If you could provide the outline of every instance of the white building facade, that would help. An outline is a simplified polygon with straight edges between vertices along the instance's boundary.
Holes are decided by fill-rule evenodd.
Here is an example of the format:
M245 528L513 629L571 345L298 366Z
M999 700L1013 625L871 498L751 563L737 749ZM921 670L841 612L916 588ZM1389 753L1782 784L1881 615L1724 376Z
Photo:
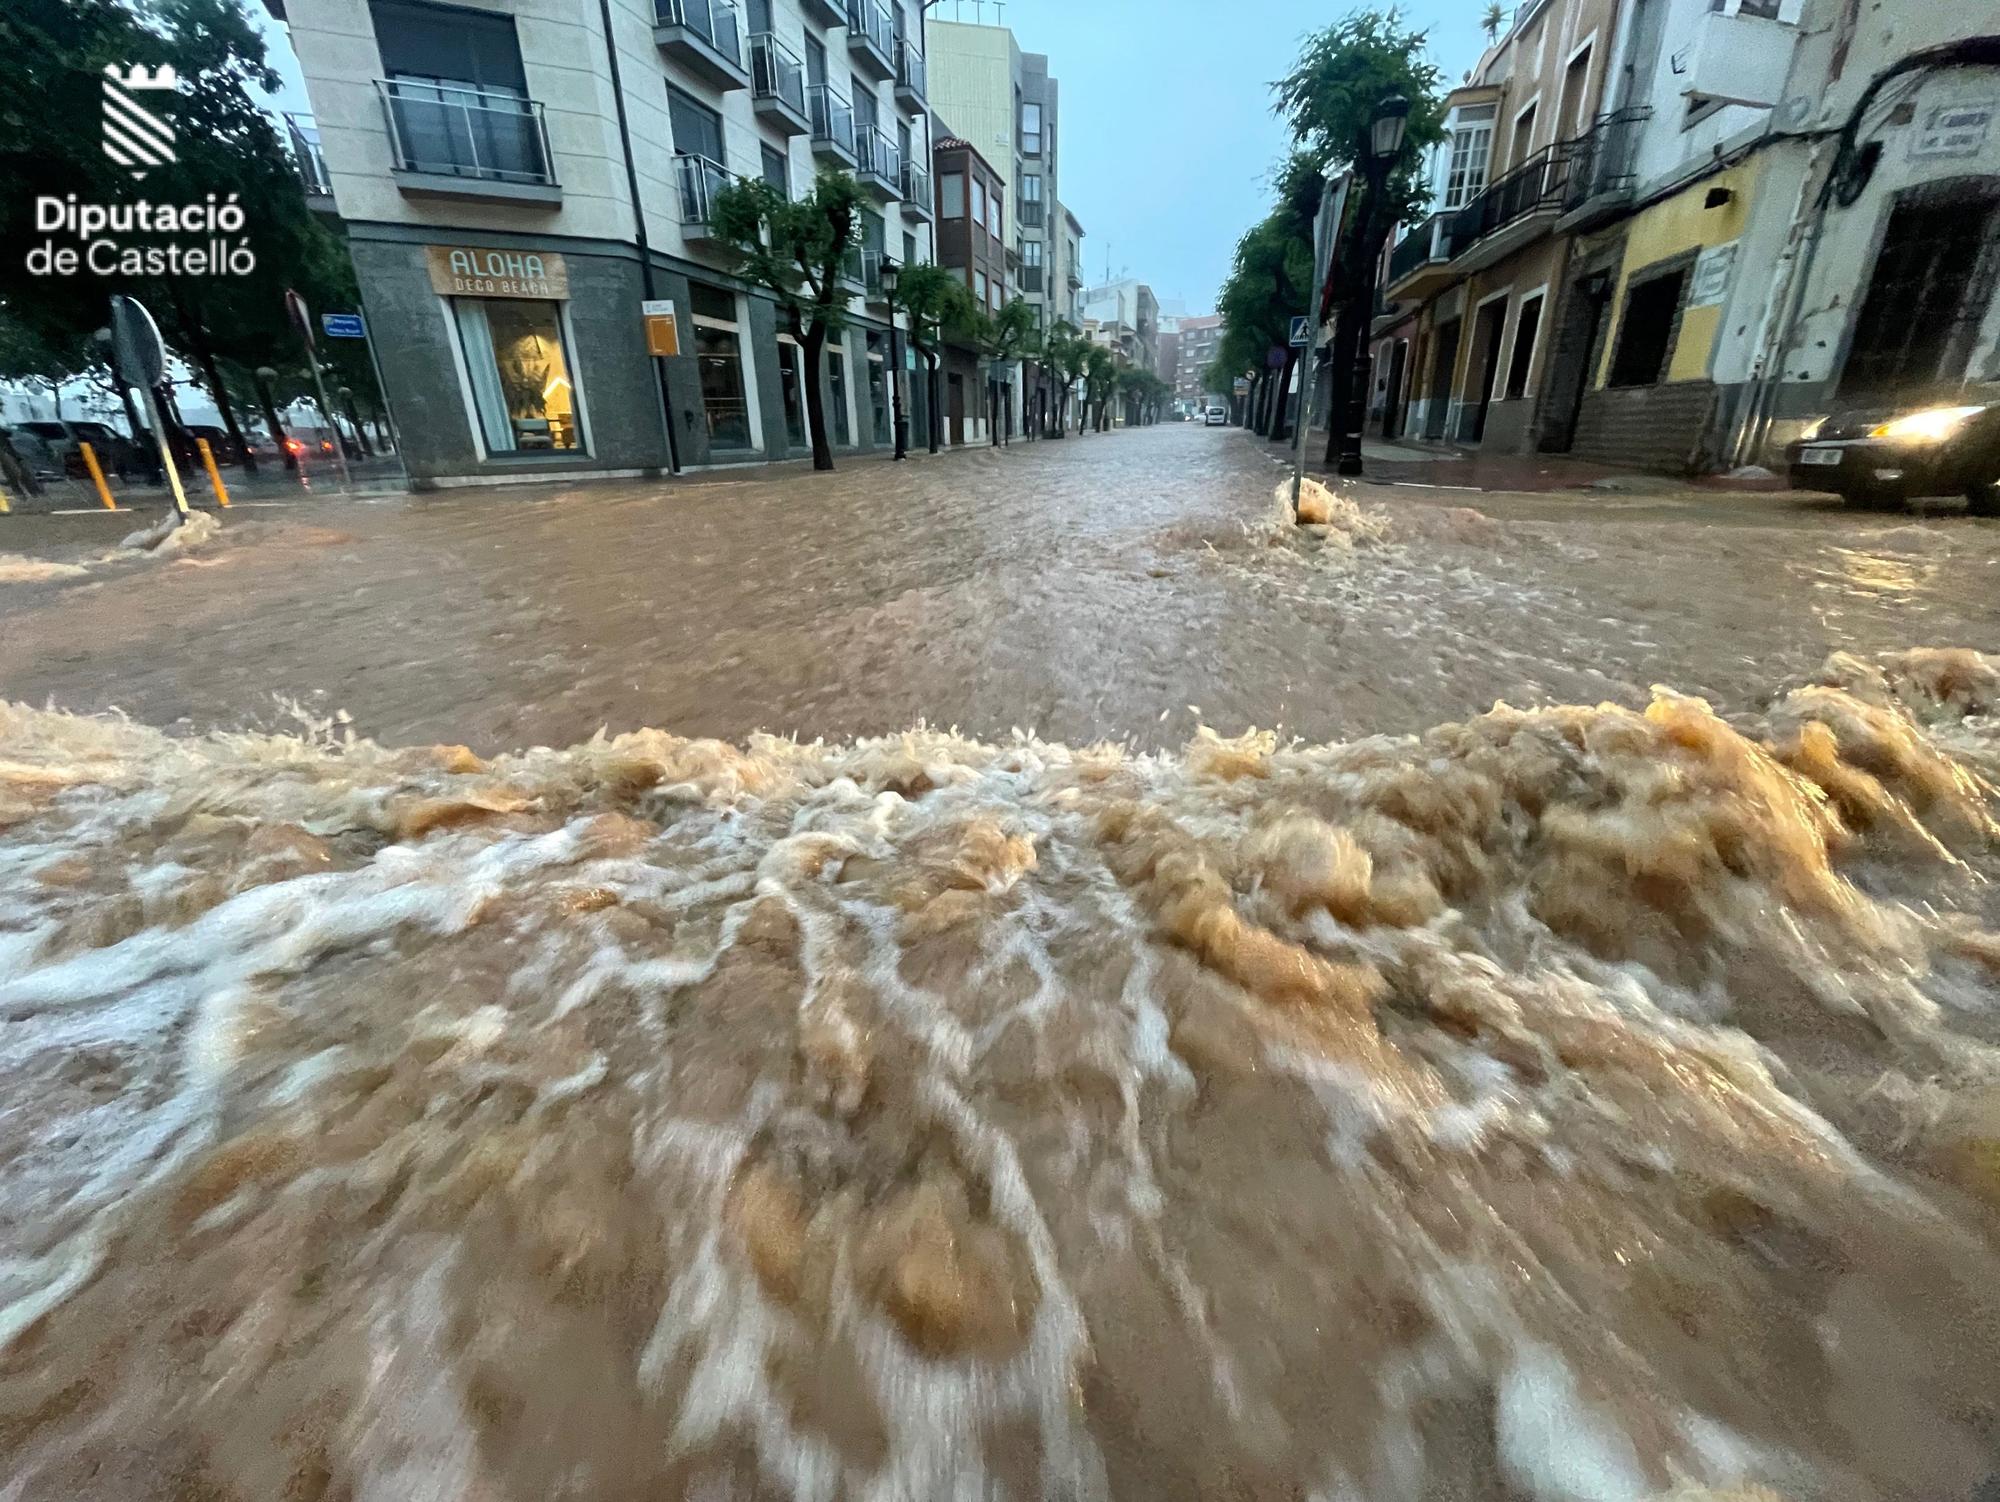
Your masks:
M343 221L413 483L419 486L634 474L801 457L808 453L803 381L820 381L835 451L863 451L892 443L888 309L878 287L881 260L929 261L933 247L922 7L910 0L548 0L267 0L288 23L314 107L334 209ZM708 219L717 192L734 178L761 178L797 197L823 164L853 172L869 197L852 283L851 326L812 373L771 298L737 276ZM905 389L921 409L922 382Z

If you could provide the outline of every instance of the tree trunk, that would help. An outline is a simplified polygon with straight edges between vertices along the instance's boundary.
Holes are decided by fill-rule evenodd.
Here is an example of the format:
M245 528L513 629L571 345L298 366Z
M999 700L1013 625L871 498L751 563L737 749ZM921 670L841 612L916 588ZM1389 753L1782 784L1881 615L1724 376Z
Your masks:
M288 435L269 396L268 388L260 379L258 386L260 404L270 435L281 456L284 468L288 471L296 471L299 461L288 445Z
M246 476L256 474L256 463L236 417L232 403L221 376L198 309L189 309L177 282L173 284L172 295L178 322L217 409Z
M1332 342L1329 368L1330 396L1328 407L1328 433L1324 461L1328 467L1336 465L1340 456L1344 436L1351 421L1351 405L1356 399L1354 372L1358 353L1360 324L1357 305L1350 301L1339 312Z
M804 330L802 340L806 410L814 471L830 471L834 469L834 460L827 434L826 417L821 386L823 353L827 332L823 324L816 320Z
M1297 365L1297 349L1288 348L1284 365L1280 373L1277 385L1277 404L1272 436L1273 441L1283 441L1288 435L1290 424L1288 416L1289 389L1292 377ZM1301 410L1303 410L1303 391L1301 397Z

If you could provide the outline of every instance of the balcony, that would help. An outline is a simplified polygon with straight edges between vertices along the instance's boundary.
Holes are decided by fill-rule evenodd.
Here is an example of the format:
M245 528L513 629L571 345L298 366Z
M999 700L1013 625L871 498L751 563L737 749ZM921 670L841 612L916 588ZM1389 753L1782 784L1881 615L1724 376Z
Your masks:
M846 0L847 38L851 61L877 81L887 81L895 76L895 46L891 13L882 0Z
M867 268L865 258L867 253L857 246L849 249L842 259L839 274L840 284L856 292L862 292L866 285ZM879 287L879 259L877 265L877 284Z
M717 89L730 91L750 86L738 16L732 0L655 0L655 41L662 52Z
M904 218L914 222L928 223L934 219L934 202L931 174L912 158L903 163L901 185L901 205Z
M821 26L832 27L841 27L847 24L844 0L800 0L800 7L808 20Z
M901 155L897 144L877 127L862 127L856 131L857 179L864 191L883 203L892 202L901 196Z
M1067 272L1066 279L1068 287L1073 292L1081 289L1084 284L1080 269L1073 262Z
M811 128L806 102L803 63L776 35L760 32L749 39L753 109L760 117L787 136L803 135Z
M906 38L895 41L895 91L898 102L908 111L916 112L924 109L927 96L926 64L923 54Z
M284 118L289 150L309 208L324 212L334 211L330 173L324 157L316 124L310 115L287 113Z
M1653 113L1650 107L1642 106L1602 115L1589 133L1561 145L1569 160L1564 210L1556 228L1563 233L1579 233L1595 228L1622 214L1632 203L1636 179L1633 170L1640 129Z
M517 205L559 206L563 195L554 175L542 104L508 92L400 79L376 81L394 153L392 175L404 194Z
M1452 252L1451 226L1456 214L1448 211L1432 215L1399 240L1391 253L1383 296L1390 301L1423 301L1452 280L1448 267Z
M1564 205L1570 157L1558 148L1546 148L1492 184L1453 216L1449 233L1453 258L1450 269L1454 279L1485 268L1550 233Z
M850 170L857 165L855 128L851 102L830 86L821 84L806 87L812 151L818 156Z
M860 263L861 267L860 282L866 300L871 303L886 303L888 299L883 289L881 277L881 266L886 252L880 249L864 248L860 253Z
M684 237L691 243L722 243L713 223L713 210L717 196L736 181L736 177L720 164L706 157L683 153L676 156L675 167Z
M1671 58L1673 70L1690 107L1707 103L1742 105L1760 109L1772 107L1782 95L1798 33L1797 26L1756 15L1727 14L1717 11L1698 16L1694 38Z
M1045 222L1045 203L1041 200L1021 200L1017 206L1017 218L1020 225L1025 228L1041 228Z

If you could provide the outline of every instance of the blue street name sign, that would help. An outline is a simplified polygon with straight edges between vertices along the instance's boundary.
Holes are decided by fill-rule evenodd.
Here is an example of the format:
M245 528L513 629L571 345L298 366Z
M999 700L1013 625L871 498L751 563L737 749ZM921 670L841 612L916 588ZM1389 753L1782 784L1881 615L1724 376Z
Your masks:
M366 338L366 329L362 314L322 313L321 322L325 334L332 338Z

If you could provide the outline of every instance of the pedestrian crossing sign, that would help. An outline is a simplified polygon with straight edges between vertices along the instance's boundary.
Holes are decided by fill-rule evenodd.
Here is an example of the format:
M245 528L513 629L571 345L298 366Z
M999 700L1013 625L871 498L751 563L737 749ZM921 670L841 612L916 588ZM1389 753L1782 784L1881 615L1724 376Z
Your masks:
M1296 348L1306 347L1309 341L1310 318L1304 314L1291 317L1290 324L1289 344Z

